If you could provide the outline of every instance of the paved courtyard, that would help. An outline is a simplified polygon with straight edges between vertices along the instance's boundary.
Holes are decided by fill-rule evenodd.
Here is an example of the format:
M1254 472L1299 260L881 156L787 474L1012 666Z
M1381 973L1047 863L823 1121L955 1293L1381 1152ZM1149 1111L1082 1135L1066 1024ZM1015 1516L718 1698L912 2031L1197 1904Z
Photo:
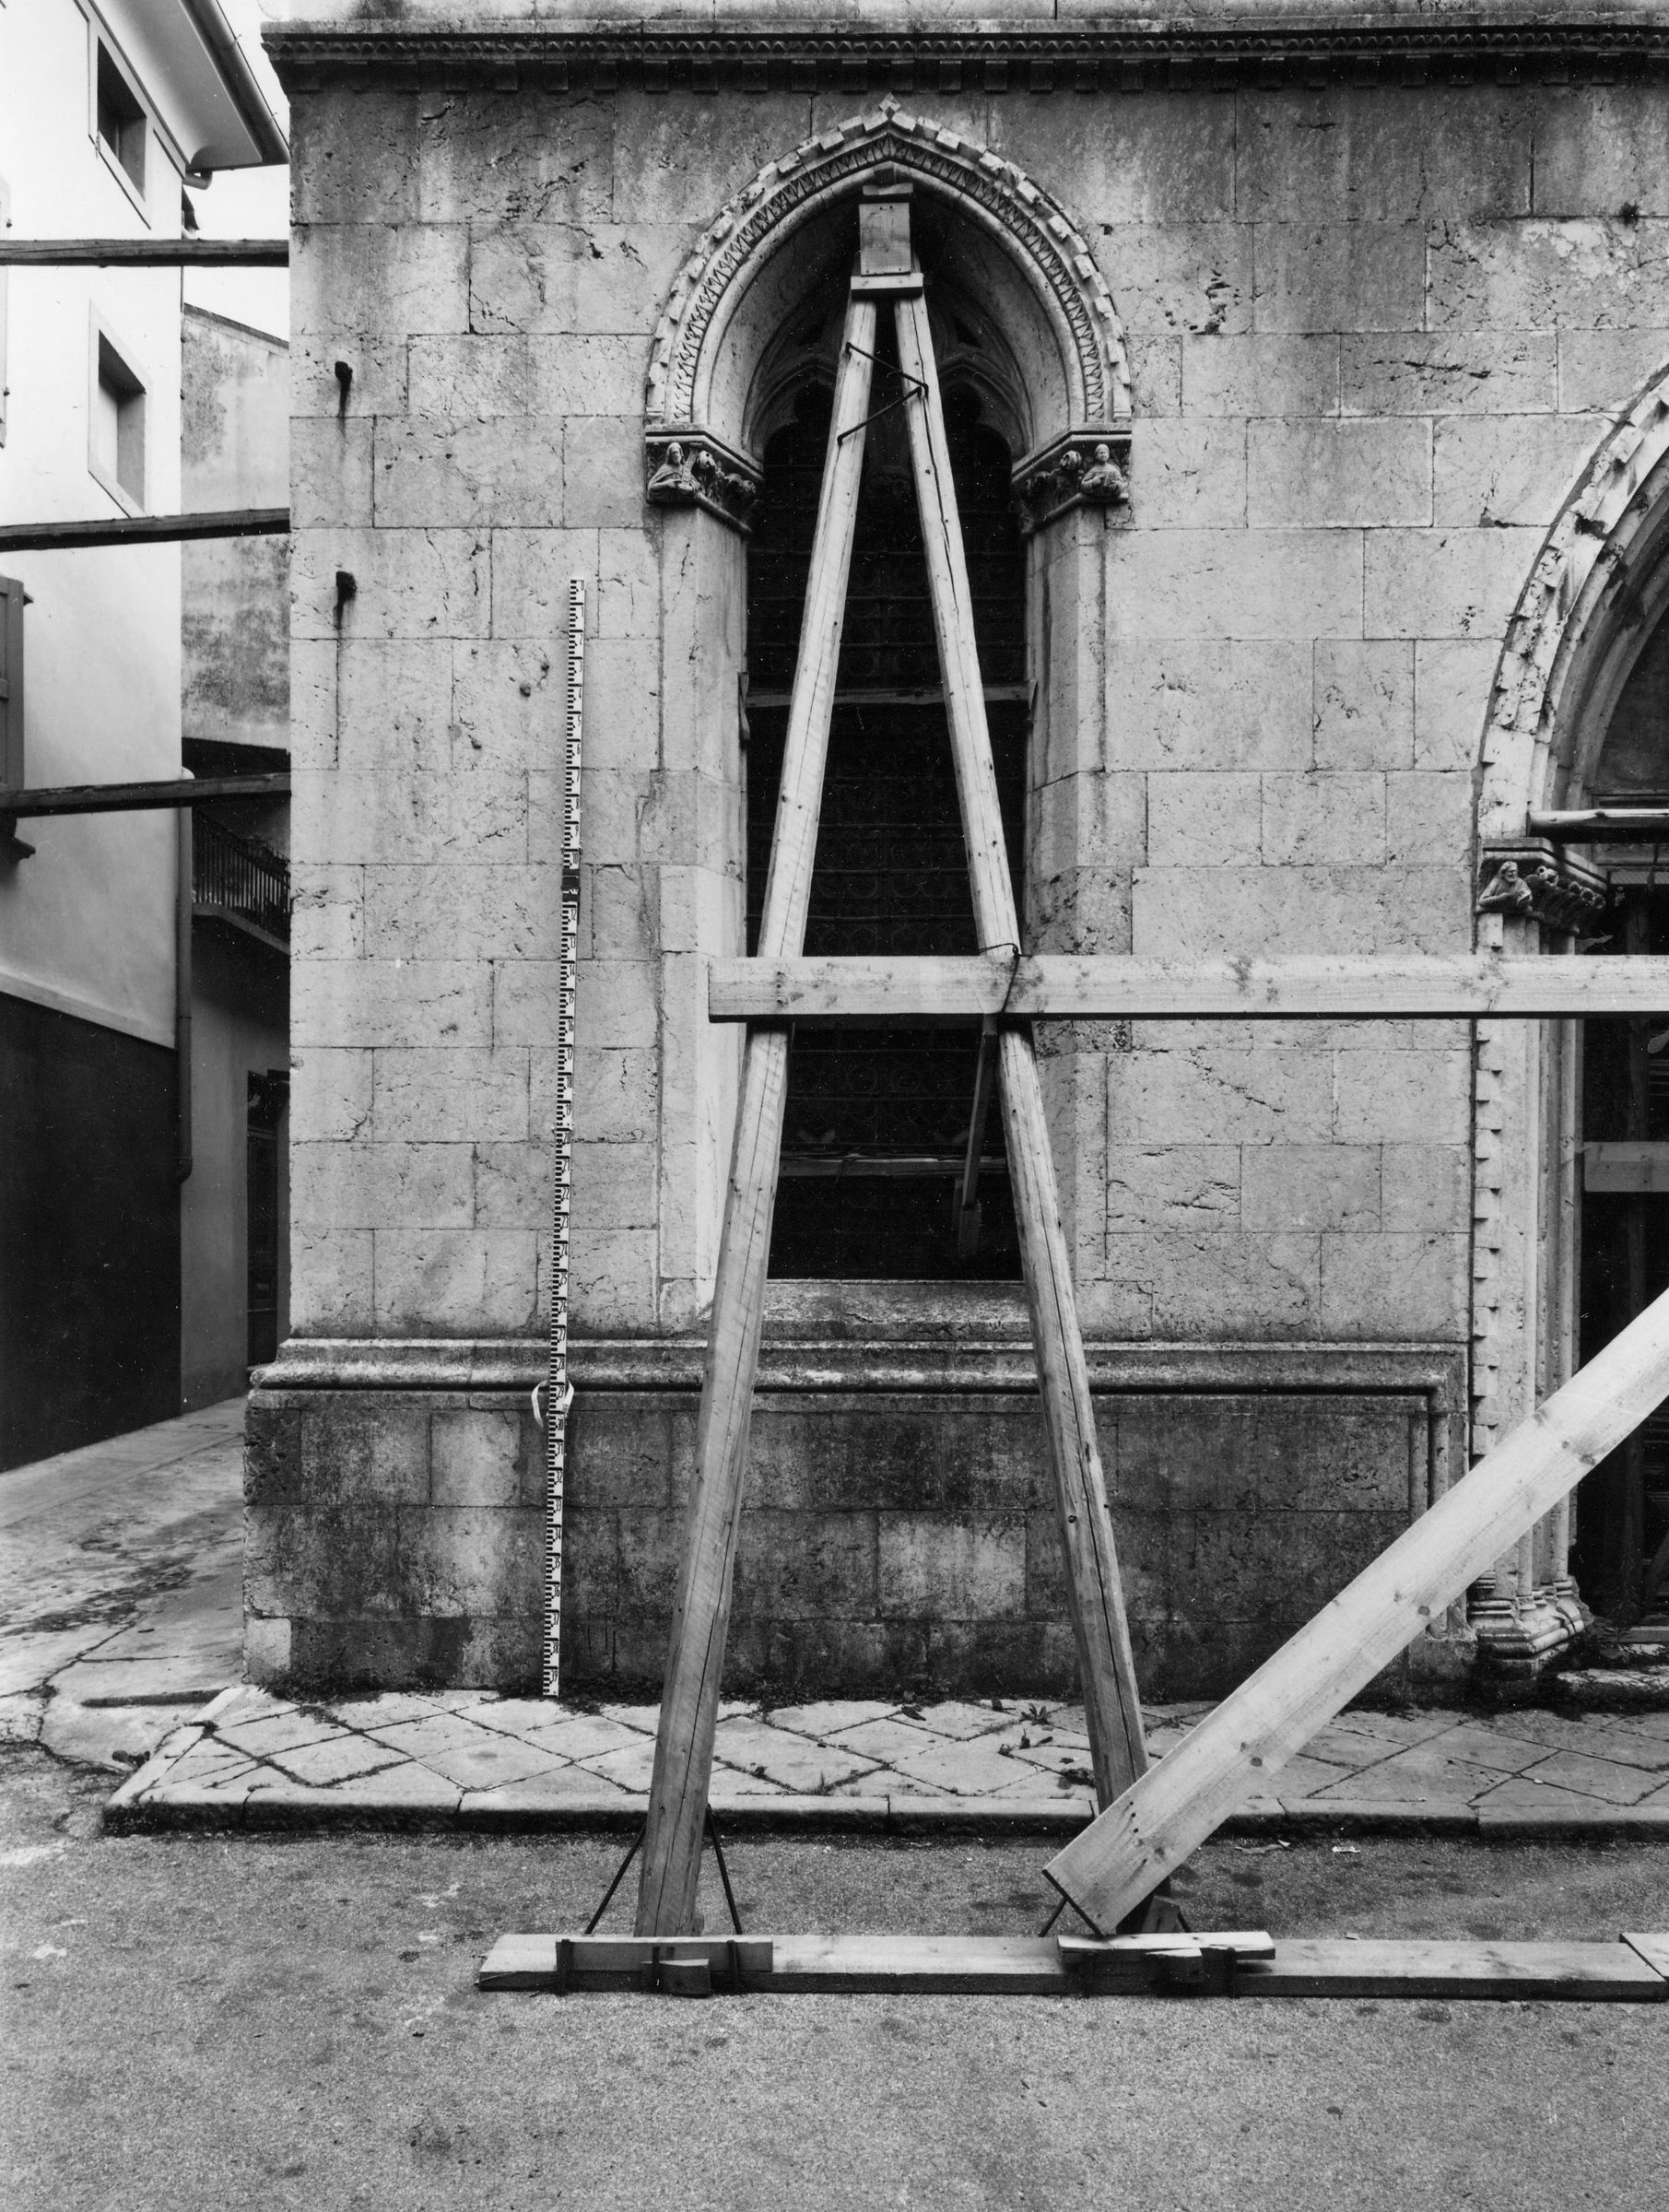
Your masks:
M0 1477L0 1742L39 1742L59 1758L112 1774L111 1825L374 1823L629 1829L641 1816L652 1760L653 1705L565 1705L461 1691L288 1701L240 1682L241 1400L235 1401ZM1240 1826L1277 1830L1376 1829L1482 1833L1669 1833L1669 1712L1588 1712L1537 1707L1501 1713L1351 1711L1336 1720L1242 1809ZM844 1700L771 1708L727 1703L719 1725L712 1802L729 1827L1073 1830L1092 1810L1082 1709L1063 1703ZM1151 1750L1162 1758L1205 1708L1169 1706L1148 1713Z

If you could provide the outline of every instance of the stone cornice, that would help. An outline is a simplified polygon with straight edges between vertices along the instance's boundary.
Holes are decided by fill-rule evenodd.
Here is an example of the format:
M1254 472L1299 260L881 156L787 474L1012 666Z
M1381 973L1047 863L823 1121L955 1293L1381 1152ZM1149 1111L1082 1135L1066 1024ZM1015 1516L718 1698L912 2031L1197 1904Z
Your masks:
M1262 1344L1171 1345L1106 1340L1090 1334L1086 1342L1092 1385L1097 1391L1224 1394L1257 1393L1424 1397L1433 1419L1445 1419L1461 1406L1464 1352L1460 1345L1283 1342ZM983 1309L981 1327L963 1333L887 1332L860 1336L804 1335L793 1324L765 1331L758 1385L762 1394L946 1393L1035 1395L1036 1368L1023 1308L1005 1318L993 1300ZM276 1362L256 1373L257 1392L409 1391L524 1395L547 1376L548 1347L541 1340L299 1340L285 1343ZM580 1391L700 1391L706 1346L699 1338L570 1338L570 1374Z
M606 93L628 88L661 92L725 88L804 92L1072 92L1485 82L1560 82L1669 76L1669 7L1547 10L1524 5L1458 10L1296 13L1276 7L1175 18L1110 12L1099 18L1026 18L911 25L907 8L868 22L772 16L607 22L552 19L312 21L268 29L264 40L288 90L304 91L329 81L386 82Z

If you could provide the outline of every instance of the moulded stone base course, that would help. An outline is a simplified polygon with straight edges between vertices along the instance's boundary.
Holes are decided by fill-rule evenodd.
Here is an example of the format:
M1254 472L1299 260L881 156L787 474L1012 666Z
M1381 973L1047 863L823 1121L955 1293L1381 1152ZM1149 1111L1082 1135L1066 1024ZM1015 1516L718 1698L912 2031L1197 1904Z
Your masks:
M1061 1698L1074 1688L1075 1666L1041 1425L1029 1394L777 1392L763 1395L753 1422L752 1462L726 1663L732 1689L797 1705L914 1688L922 1699ZM519 1693L536 1687L540 1657L541 1446L526 1401L510 1391L283 1390L258 1393L251 1406L247 1487L251 1672L277 1688L329 1696L351 1689ZM1222 1695L1405 1525L1428 1439L1427 1397L1247 1394L1205 1397L1125 1392L1099 1397L1098 1414L1142 1681L1151 1697ZM652 1693L663 1675L694 1441L695 1390L581 1392L572 1423L565 1525L563 1678L583 1693ZM1198 1238L1200 1266L1222 1290L1220 1239ZM540 1727L504 1714L500 1728Z

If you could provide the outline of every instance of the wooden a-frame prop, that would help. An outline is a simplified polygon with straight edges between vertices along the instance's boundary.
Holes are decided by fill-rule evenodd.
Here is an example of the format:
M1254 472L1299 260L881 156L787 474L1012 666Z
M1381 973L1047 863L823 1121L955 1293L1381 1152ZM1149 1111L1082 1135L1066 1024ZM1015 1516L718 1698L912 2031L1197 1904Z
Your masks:
M1428 1018L1630 1015L1669 1007L1669 961L1464 958L1158 963L1119 959L1022 959L1007 877L937 385L902 195L872 194L864 208L811 569L758 959L714 964L710 1014L750 1023L687 1535L649 1811L636 1939L506 1936L481 1969L482 1987L1016 1991L1207 1988L1274 1994L1647 1997L1669 1994L1669 1935L1629 1935L1618 1945L1275 1944L1260 1934L1099 1938L692 1937L692 1925L759 1335L792 1019L980 1018L995 1028L1014 1189L1099 1795L1105 1810L1044 1872L1094 1928L1114 1928L1265 1779L1669 1394L1669 1293L1648 1309L1188 1736L1158 1771L1148 1769L1028 1019L1031 1018ZM803 943L863 448L878 296L895 299L899 356L982 957L964 961L805 961Z
M860 250L848 306L786 736L781 792L758 948L766 961L795 958L804 942L864 452L879 300L891 303L979 942L1018 949L1018 926L1005 851L973 629L972 606L921 276L910 246L908 188L868 191L860 207ZM692 1929L735 1559L787 1084L790 1034L782 1024L750 1028L746 1043L668 1668L663 1692L636 1922L639 1936L669 1936ZM1014 1202L1033 1330L1099 1800L1108 1804L1146 1767L1134 1665L1030 1031L1013 1026L1001 1032L998 1053Z

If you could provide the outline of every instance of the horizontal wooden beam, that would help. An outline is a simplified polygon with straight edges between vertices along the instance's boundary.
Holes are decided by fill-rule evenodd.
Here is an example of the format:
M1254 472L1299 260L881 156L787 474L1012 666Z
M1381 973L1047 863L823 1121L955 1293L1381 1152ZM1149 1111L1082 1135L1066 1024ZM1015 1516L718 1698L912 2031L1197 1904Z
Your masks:
M290 778L288 772L241 777L182 779L118 784L0 790L0 818L42 817L178 808L210 801L273 800L290 796Z
M288 534L291 520L288 507L0 525L0 554L82 548L100 546L179 542Z
M966 1021L987 1017L1075 1019L1425 1019L1490 1017L1636 1016L1669 1012L1669 957L1323 956L1258 960L1150 960L1121 956L1031 956L1016 962L1005 953L964 958L720 959L709 971L709 1015L713 1021Z
M1532 833L1562 842L1616 842L1650 843L1669 840L1669 806L1612 806L1572 810L1532 809L1528 824Z
M1192 1994L1328 1998L1462 1999L1663 2002L1669 1994L1669 1937L1631 1933L1620 1940L1577 1942L1273 1939L1261 1930L1089 1940L1005 1936L923 1937L895 1934L639 1939L524 1933L501 1936L477 1971L484 1992L593 1993L657 1989L667 1994L889 1994L1086 1996Z
M288 239L231 240L180 238L157 240L92 239L0 241L0 266L251 266L285 267L290 259Z

